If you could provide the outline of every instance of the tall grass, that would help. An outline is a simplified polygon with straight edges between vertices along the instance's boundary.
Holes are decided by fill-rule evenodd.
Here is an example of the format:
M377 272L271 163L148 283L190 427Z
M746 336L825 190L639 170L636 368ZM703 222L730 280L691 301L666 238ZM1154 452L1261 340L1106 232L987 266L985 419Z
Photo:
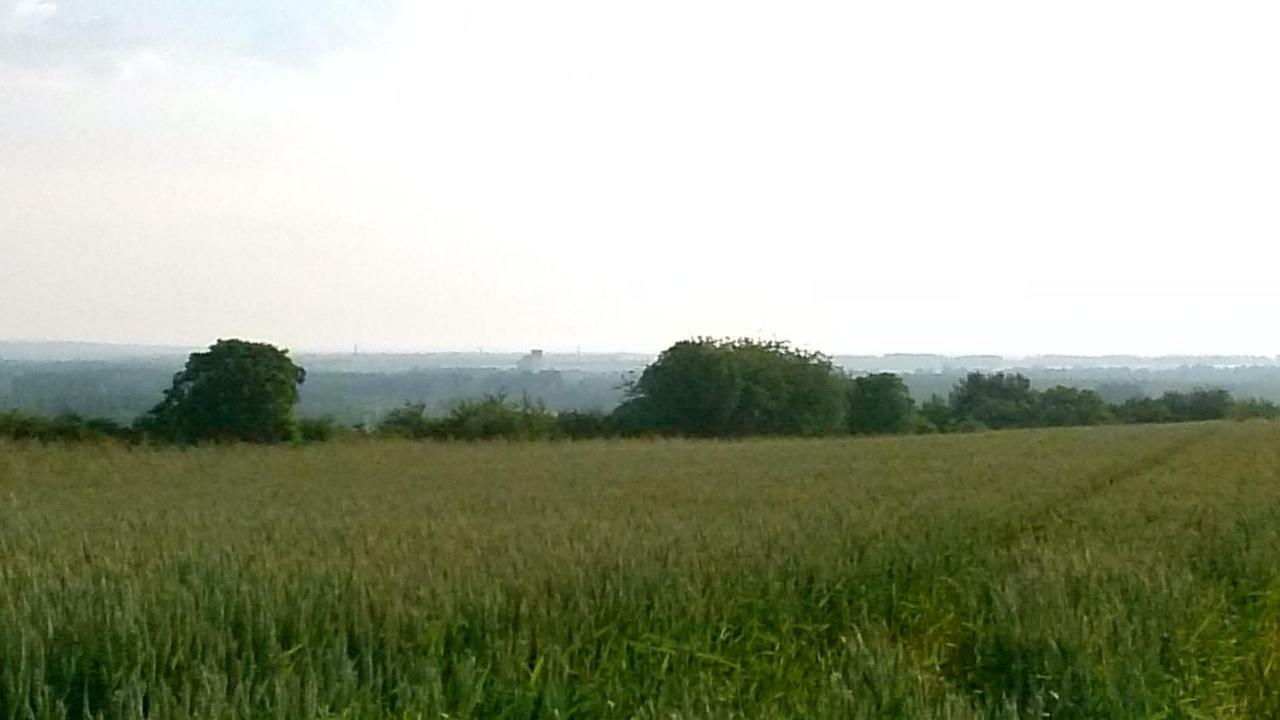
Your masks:
M186 451L92 447L0 446L0 718L920 718L1273 717L1280 711L1280 425L1245 423L1064 430L862 440L447 445L382 442L287 448L211 448Z

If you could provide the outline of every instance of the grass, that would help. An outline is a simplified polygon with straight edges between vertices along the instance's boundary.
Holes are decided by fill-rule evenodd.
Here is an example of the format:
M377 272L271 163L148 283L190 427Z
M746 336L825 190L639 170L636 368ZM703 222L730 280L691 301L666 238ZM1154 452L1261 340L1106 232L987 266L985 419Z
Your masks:
M1280 716L1280 424L1248 423L1032 431L890 439L488 444L339 443L299 448L210 448L184 452L89 446L0 445L0 718L849 718L1251 718Z

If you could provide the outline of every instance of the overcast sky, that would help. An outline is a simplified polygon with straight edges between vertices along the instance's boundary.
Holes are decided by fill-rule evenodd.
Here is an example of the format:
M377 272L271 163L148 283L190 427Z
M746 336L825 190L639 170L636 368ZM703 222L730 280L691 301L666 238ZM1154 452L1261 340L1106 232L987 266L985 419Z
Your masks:
M1268 2L820 2L680 1L142 0L0 0L0 338L204 344L229 335L270 340L299 349L562 349L651 351L694 334L776 336L832 352L1280 352L1280 3Z

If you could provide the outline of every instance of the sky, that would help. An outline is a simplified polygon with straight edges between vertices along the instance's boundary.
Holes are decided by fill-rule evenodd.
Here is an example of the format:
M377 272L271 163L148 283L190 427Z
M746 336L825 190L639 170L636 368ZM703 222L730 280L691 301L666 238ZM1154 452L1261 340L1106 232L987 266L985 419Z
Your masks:
M1239 1L910 2L507 0L0 0L0 338L205 345L220 337L253 337L297 349L653 351L694 335L775 337L833 353L1280 353L1280 3Z

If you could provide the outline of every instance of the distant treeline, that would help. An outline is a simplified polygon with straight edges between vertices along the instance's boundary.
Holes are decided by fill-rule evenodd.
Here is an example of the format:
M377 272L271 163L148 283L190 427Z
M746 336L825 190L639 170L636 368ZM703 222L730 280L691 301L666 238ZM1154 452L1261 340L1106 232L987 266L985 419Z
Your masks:
M515 399L527 397L553 411L610 412L627 399L627 381L637 379L638 373L550 369L535 372L494 368L398 368L393 371L350 371L329 360L315 367L307 362L308 380L301 390L298 414L304 417L331 417L341 425L375 424L380 417L408 402L424 404L427 415L444 416L458 403L499 396ZM105 362L0 362L0 412L10 409L47 417L70 413L88 417L103 417L125 425L151 408L181 365L180 361L167 359ZM1107 403L1118 404L1131 398L1158 397L1167 392L1187 393L1201 387L1223 388L1236 397L1259 397L1280 402L1280 366L1219 367L1191 365L1178 368L1153 369L1120 367L1055 369L1039 367L1006 369L1030 379L1032 389L1045 390L1059 385L1096 390ZM996 372L989 368L955 368L933 371L895 371L907 386L913 399L922 405L936 394L944 398L971 371ZM833 359L833 365L849 369Z
M189 443L211 440L276 441L322 441L342 436L456 440L515 439L579 439L630 436L670 436L720 438L904 434L1131 423L1164 423L1280 417L1280 407L1265 399L1236 400L1225 388L1200 388L1109 402L1096 390L1059 385L1037 391L1022 373L971 372L954 383L947 393L917 404L902 377L891 373L852 375L835 366L828 357L774 341L701 339L677 342L625 387L624 401L611 411L555 410L525 394L515 401L502 393L456 402L443 413L433 413L426 403L409 401L369 422L346 423L331 416L294 419L294 407L307 374L281 351L266 345L222 340L206 353L195 353L160 402L130 424L71 413L44 416L14 410L0 415L0 437L46 441L117 440Z
M499 395L534 398L553 410L611 410L624 399L624 374L578 370L551 370L535 372L486 368L422 368L390 372L312 371L308 366L308 380L302 389L298 413L308 417L331 417L343 424L370 423L408 401L423 404L429 414L446 414L457 402ZM104 418L127 424L151 408L182 363L152 361L128 363L111 362L7 363L0 361L0 410L12 409L43 417L69 413Z

